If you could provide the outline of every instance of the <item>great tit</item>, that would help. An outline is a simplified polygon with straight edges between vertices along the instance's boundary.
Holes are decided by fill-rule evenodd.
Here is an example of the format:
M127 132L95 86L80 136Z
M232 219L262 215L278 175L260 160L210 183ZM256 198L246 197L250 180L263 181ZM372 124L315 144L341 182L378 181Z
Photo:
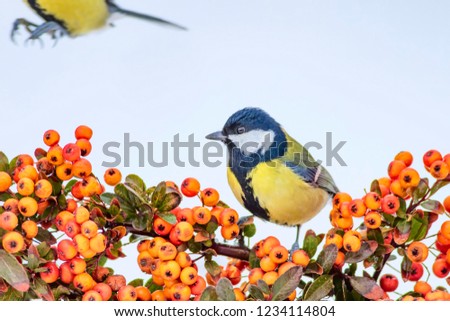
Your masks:
M264 220L278 224L297 227L296 237L292 250L299 249L299 234L301 225L316 216L326 204L329 199L337 193L338 189L333 179L326 169L313 159L308 151L288 134L271 116L261 109L249 107L238 111L229 118L221 131L215 132L206 136L207 139L222 141L228 149L228 163L227 174L228 182L237 200L254 215Z
M50 34L55 40L61 36L66 35L73 37L79 36L106 26L110 21L111 14L120 14L145 20L181 29L186 29L177 24L152 16L120 8L111 0L24 0L37 14L43 18L46 22L40 25L32 23L21 17L14 22L11 34L12 41L19 28L22 24L30 34L29 39L38 39L44 34Z

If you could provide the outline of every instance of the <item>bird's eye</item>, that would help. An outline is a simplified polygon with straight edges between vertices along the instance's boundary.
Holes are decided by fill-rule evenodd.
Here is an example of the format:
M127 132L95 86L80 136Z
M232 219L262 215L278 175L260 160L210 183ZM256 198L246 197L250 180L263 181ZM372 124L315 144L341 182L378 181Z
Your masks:
M245 133L245 127L239 127L238 129L237 127L237 132L238 134L242 134Z

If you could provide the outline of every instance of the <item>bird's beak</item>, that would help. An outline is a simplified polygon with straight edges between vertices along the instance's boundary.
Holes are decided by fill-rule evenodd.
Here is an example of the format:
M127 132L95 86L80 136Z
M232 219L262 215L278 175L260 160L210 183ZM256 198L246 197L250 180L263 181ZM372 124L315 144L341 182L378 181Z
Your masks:
M223 142L226 141L227 137L228 136L223 135L222 131L219 131L212 133L206 136L206 139L212 140L223 141Z

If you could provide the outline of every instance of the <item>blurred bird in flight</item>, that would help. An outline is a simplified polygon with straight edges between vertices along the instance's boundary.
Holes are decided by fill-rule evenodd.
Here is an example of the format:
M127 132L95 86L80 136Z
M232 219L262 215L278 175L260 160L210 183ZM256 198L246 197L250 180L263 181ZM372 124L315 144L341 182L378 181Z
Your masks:
M166 26L172 27L177 29L186 30L186 28L175 23L150 15L124 9L120 7L111 0L24 0L45 22L39 25L22 18L17 19L14 23L11 33L11 37L13 41L20 26L24 26L30 35L28 39L32 40L39 39L42 35L47 34L56 40L63 36L77 37L102 28L111 24L111 17L118 15L133 17Z

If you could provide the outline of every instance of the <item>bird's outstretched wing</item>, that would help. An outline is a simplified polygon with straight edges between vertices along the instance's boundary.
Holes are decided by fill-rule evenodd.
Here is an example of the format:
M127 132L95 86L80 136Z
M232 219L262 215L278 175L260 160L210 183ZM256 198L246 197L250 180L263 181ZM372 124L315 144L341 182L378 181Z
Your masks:
M153 16L137 12L124 9L118 6L111 0L107 0L107 3L110 13L118 13L137 18L164 25L176 28L178 29L187 30L187 28L172 22Z
M283 163L305 181L314 186L323 189L331 195L335 195L339 190L329 172L309 154L308 150L286 133L288 144L287 152L282 158Z

